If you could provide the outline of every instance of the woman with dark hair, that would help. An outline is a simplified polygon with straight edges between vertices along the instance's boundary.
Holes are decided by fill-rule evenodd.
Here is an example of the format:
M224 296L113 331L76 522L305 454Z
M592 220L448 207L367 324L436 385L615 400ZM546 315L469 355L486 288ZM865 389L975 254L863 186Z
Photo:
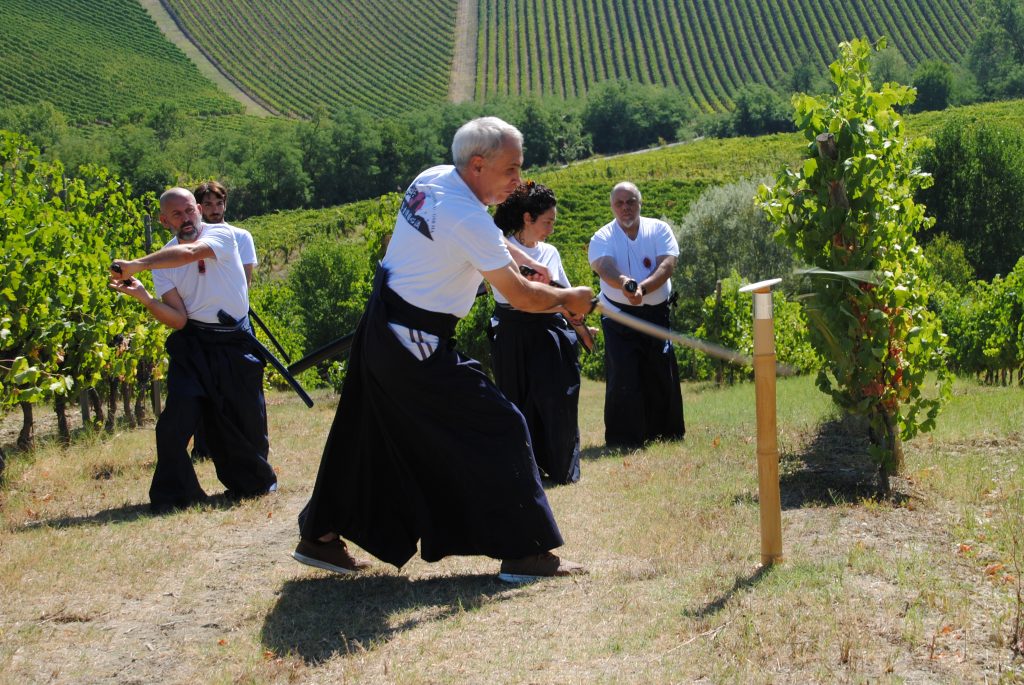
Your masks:
M564 309L541 313L528 313L512 308L498 289L493 289L496 306L490 334L495 382L506 397L520 409L526 420L537 465L550 480L560 484L576 483L580 477L580 442L577 418L580 383L577 335L570 324L585 326L581 316L574 318ZM557 249L544 242L552 233L557 211L555 194L548 188L530 181L520 185L496 210L494 220L512 244L548 268L552 285L570 286Z

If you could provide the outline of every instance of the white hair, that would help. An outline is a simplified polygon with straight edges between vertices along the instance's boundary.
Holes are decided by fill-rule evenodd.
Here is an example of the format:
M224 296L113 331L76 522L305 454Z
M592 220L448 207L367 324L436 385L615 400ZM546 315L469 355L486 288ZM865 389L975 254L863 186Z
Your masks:
M612 203L615 194L618 190L622 189L630 191L636 195L638 201L642 202L642 196L640 191L636 185L631 182L625 181L616 184L612 189L609 198Z
M521 132L517 128L497 117L481 117L471 120L460 127L454 136L452 144L452 150L453 160L456 167L462 169L466 167L474 156L488 157L497 151L510 139L514 140L521 146L523 139Z

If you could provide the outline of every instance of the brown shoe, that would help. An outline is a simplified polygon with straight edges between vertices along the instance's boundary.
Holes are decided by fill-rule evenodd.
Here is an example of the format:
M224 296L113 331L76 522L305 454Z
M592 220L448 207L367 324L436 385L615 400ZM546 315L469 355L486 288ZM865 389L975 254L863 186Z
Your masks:
M327 542L323 542L301 539L292 556L298 562L321 569L343 574L349 574L364 570L371 565L368 561L356 558L351 555L344 540L340 538Z
M532 582L547 577L582 575L588 574L587 569L580 564L570 561L561 559L549 551L517 559L506 559L502 561L498 578L502 581L509 583L519 584Z

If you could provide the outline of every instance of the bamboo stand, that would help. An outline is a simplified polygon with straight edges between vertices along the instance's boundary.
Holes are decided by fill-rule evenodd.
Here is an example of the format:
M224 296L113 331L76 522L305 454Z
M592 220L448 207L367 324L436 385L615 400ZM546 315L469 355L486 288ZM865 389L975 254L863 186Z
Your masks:
M753 317L754 373L756 406L757 450L761 539L761 563L765 567L782 561L781 504L779 481L776 411L776 362L771 288L782 280L777 278L744 286L739 292L753 292Z

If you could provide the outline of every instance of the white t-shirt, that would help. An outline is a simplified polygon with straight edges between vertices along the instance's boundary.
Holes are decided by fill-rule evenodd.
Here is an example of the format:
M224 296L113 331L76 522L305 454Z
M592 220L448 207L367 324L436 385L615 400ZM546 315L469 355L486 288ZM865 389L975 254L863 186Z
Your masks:
M640 282L655 271L658 256L679 256L678 244L671 228L667 223L653 218L641 217L637 237L631 241L615 220L605 225L595 233L588 247L588 259L591 264L601 257L612 257L621 272ZM671 292L671 280L669 279L659 288L648 292L643 299L644 305L654 305L667 301ZM619 304L630 305L622 291L608 285L602 279L600 293L608 299Z
M243 265L257 265L258 263L253 237L248 230L224 223L233 231L237 245L240 258Z
M471 308L482 279L481 272L502 268L513 261L500 232L486 208L469 188L450 164L427 169L415 179L406 192L383 263L389 272L388 285L407 302L422 309L464 317Z
M156 294L161 297L170 290L176 289L185 305L188 318L207 323L220 324L216 313L222 309L237 320L247 316L249 305L245 276L234 233L227 224L201 224L197 242L207 245L214 251L215 259L203 259L204 272L200 273L198 261L183 266L152 271ZM165 247L179 244L177 238L172 238Z
M539 241L536 246L528 248L521 243L513 236L508 236L509 242L520 249L530 257L547 267L552 280L566 287L571 286L563 267L558 250L552 245ZM492 288L494 298L497 303L508 304L507 298L496 288Z

